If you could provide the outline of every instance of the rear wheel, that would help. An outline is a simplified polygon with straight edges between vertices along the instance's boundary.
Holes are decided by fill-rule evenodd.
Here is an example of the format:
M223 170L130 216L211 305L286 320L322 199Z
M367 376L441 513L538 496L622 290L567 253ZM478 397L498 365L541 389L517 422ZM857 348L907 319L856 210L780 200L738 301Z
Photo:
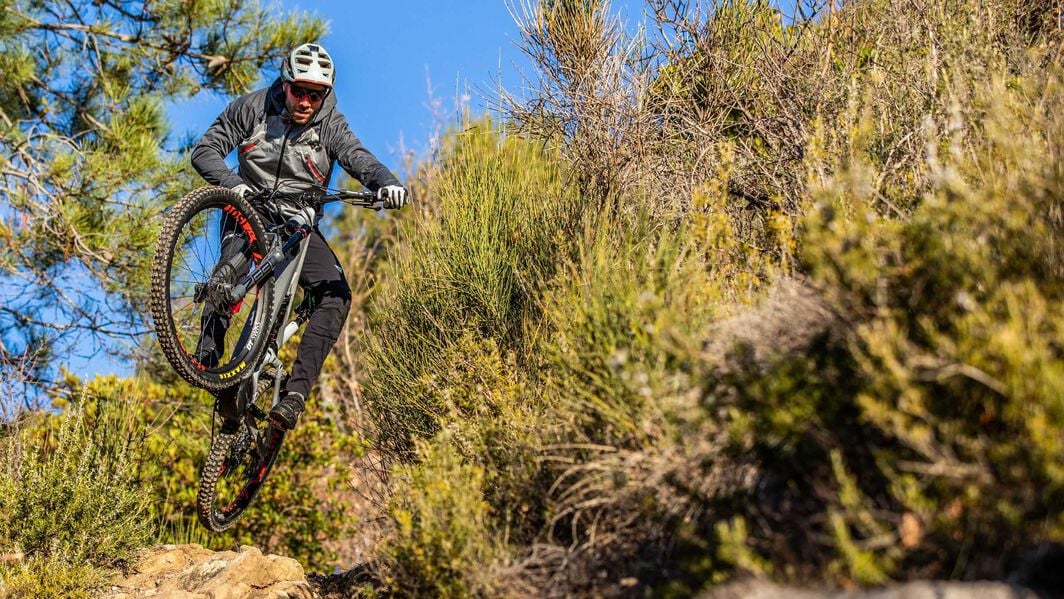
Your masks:
M177 372L192 385L215 391L233 386L252 372L267 345L273 286L273 278L234 301L229 291L244 275L258 267L267 251L265 230L261 219L249 202L226 188L212 186L199 189L182 198L167 215L153 256L151 279L151 307L157 337L164 354Z
M268 414L274 397L273 386L275 376L264 376L259 382L237 424L214 436L211 448L201 474L197 500L197 511L201 523L210 530L222 532L238 520L262 487L279 453L286 431L270 421ZM250 381L242 384L250 386Z

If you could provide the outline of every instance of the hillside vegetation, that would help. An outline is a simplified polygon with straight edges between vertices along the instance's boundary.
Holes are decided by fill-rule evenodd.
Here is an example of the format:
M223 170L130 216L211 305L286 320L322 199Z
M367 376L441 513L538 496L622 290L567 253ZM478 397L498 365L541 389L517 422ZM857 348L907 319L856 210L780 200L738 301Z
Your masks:
M435 154L412 166L415 206L390 220L349 212L333 223L357 304L305 418L266 490L236 532L209 538L193 523L194 480L211 424L209 402L149 359L134 380L68 381L59 412L6 428L0 449L0 550L26 553L19 562L0 561L7 587L42 596L90 586L147 541L196 540L219 548L249 542L322 569L369 527L381 533L344 592L370 596L685 596L747 573L811 586L871 586L900 580L1006 578L1040 550L1064 543L1064 115L1060 8L1047 1L846 2L792 22L764 1L694 5L648 0L649 28L630 39L607 4L589 0L545 0L523 6L521 44L535 66L526 96L502 99L503 121L470 116L450 126ZM355 522L352 505L359 492L370 496L382 519ZM111 508L75 517L92 496ZM85 554L78 541L89 537L105 540ZM62 492L77 500L54 502L46 495Z
M643 593L683 596L744 571L804 584L871 585L899 579L1002 577L1023 551L1064 539L1064 365L1062 358L1062 89L1058 16L1047 3L954 1L935 3L853 2L788 27L766 2L725 2L702 14L673 12L674 3L651 1L660 34L630 40L599 3L557 1L527 7L522 44L539 67L530 98L511 102L505 131L484 120L453 129L437 161L422 166L421 212L401 223L374 294L364 335L365 395L385 447L398 454L390 506L394 530L380 548L381 577L402 595Z

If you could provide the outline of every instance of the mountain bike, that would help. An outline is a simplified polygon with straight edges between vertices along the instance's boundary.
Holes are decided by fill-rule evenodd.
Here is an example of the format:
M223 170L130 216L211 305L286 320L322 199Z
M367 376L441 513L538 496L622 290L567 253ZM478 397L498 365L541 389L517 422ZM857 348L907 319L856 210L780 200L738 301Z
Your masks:
M328 193L325 189L297 195L266 194L245 198L223 187L207 186L187 194L166 215L151 266L151 308L156 334L163 353L178 374L188 382L215 394L215 414L221 416L222 425L216 435L212 416L211 447L201 472L196 511L202 524L215 532L227 529L243 514L262 486L277 457L287 431L268 417L271 409L280 399L287 376L278 352L309 318L313 295L307 293L297 307L292 305L313 227L325 203L338 201L378 210L382 207L375 193L347 191Z

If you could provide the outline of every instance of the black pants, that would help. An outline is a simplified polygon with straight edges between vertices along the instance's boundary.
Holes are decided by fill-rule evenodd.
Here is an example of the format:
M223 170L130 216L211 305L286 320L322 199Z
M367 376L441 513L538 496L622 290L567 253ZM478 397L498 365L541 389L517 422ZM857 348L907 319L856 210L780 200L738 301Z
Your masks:
M299 282L305 293L313 294L313 309L300 343L287 387L288 391L302 394L303 398L308 398L312 387L320 373L325 360L336 341L348 315L352 299L351 290L338 260L316 227L309 239L309 245Z
M287 385L287 390L308 397L328 354L335 343L348 315L351 303L351 291L338 260L316 227L309 238L309 245L299 280L305 294L312 294L312 312L302 337ZM202 318L202 336L197 350L205 364L216 363L222 353L221 345L230 320L228 315L206 310ZM222 226L222 261L243 247L243 240L234 235L233 224L228 217ZM248 268L237 277L246 275Z

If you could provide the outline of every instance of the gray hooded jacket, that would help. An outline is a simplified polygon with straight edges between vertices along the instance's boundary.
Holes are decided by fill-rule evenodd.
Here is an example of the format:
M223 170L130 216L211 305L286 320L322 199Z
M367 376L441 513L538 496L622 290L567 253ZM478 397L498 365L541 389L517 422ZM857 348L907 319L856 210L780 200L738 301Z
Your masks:
M208 183L231 188L243 183L257 191L277 188L280 192L290 193L306 191L320 185L327 185L336 161L349 174L372 191L388 185L400 185L399 181L367 150L352 132L345 117L336 107L335 94L328 94L318 111L306 125L295 125L290 123L284 101L284 89L280 78L269 87L240 97L230 103L200 139L191 156L193 166ZM232 172L225 163L225 158L234 148L238 148L238 173Z

